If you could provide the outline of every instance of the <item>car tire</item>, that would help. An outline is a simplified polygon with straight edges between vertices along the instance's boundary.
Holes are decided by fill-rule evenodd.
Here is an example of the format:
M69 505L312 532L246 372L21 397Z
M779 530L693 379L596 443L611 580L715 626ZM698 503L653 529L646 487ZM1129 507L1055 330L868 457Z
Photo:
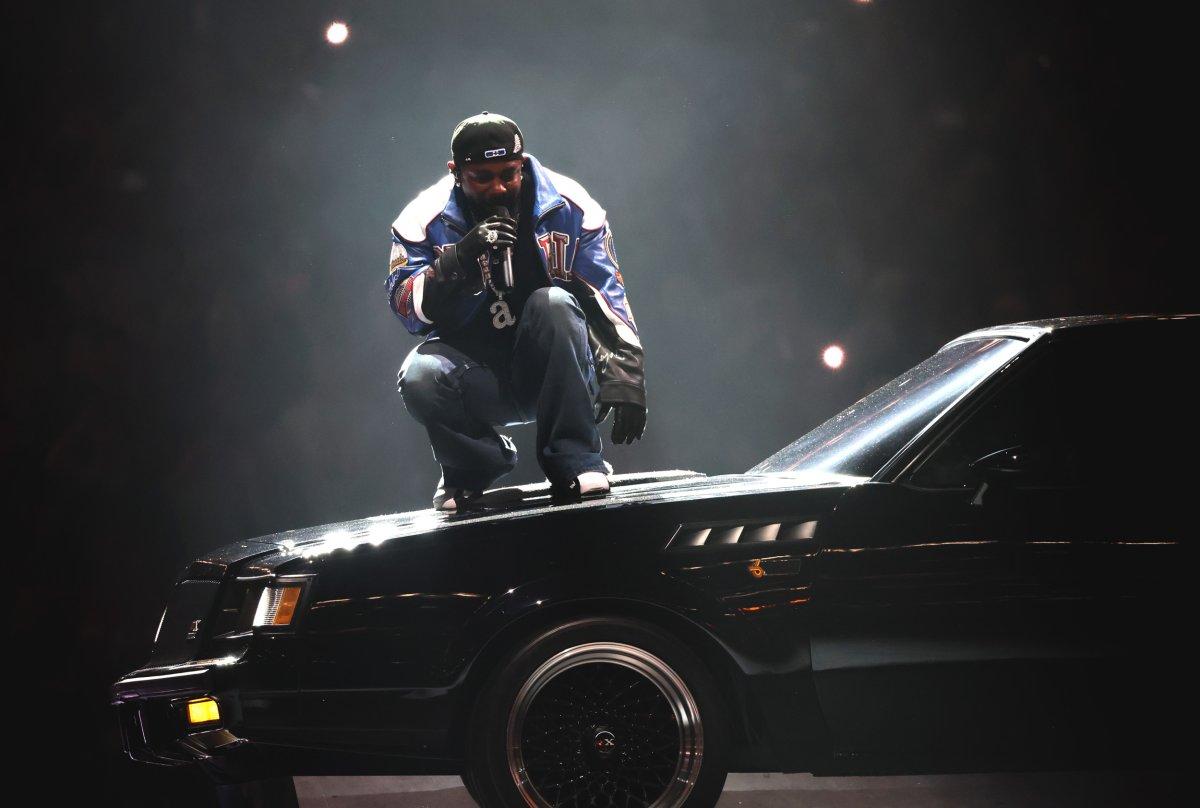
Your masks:
M580 805L627 805L645 808L711 808L719 797L726 778L728 740L725 707L709 670L684 644L655 626L620 618L588 618L548 629L519 647L498 666L479 693L468 730L465 780L473 797L485 808L544 808Z
M470 770L465 770L461 775L465 789L474 802L479 805L483 804L478 788L475 782L473 774Z

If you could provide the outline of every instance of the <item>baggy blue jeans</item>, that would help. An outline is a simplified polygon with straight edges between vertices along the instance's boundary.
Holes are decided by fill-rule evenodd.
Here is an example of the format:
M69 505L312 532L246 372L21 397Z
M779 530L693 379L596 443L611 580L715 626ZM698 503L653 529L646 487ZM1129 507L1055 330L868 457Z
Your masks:
M477 344L451 336L430 338L409 353L399 373L398 386L407 410L427 429L435 459L442 467L445 487L482 491L513 469L517 462L517 450L511 439L498 433L495 428L536 421L538 462L550 481L564 485L586 471L604 471L601 440L594 416L599 389L588 340L585 315L574 295L555 286L534 290L524 305L509 349L507 339Z

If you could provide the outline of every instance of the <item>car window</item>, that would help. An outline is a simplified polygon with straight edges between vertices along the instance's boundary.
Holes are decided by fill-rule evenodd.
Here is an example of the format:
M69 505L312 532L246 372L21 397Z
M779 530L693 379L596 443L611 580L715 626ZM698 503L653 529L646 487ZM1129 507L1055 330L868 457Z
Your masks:
M1018 446L1033 462L1030 474L1013 482L1035 485L1123 485L1134 479L1174 466L1189 456L1196 446L1195 417L1187 413L1190 399L1184 393L1190 356L1187 341L1167 340L1162 329L1113 329L1110 333L1069 335L1047 342L1043 351L949 437L911 477L912 484L925 487L975 487L981 478L969 468L970 464L994 452Z
M1058 407L1046 406L1053 383L1051 364L1044 356L1031 367L1021 369L962 425L953 432L943 443L912 475L910 480L914 485L931 488L964 488L978 486L980 478L969 466L974 462L992 453L1019 446L1028 451L1032 447L1045 447L1048 439L1055 431ZM1055 459L1060 481L1067 476L1063 470L1064 461L1061 457Z
M873 476L912 439L963 395L1026 347L1027 343L1018 339L998 337L973 339L956 342L857 402L815 429L754 467L748 473L794 473L823 472L865 477Z

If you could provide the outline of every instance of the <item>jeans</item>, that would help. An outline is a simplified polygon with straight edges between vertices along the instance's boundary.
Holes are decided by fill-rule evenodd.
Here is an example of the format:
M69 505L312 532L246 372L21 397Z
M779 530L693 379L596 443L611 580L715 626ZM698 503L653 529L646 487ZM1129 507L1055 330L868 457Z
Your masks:
M409 353L399 373L398 386L407 410L427 429L435 459L441 465L445 487L483 491L517 464L517 450L511 439L498 433L494 428L536 421L538 462L550 481L564 485L586 471L604 471L599 432L593 418L599 389L588 340L585 316L573 294L554 286L534 290L526 302L511 337L497 332L493 339L472 341L451 336L430 338Z

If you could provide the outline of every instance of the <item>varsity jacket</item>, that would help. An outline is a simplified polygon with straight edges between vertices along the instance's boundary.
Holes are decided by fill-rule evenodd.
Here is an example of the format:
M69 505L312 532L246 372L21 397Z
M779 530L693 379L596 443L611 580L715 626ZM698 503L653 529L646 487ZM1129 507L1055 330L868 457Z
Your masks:
M586 314L590 343L600 385L600 401L605 404L632 403L646 407L642 346L625 290L605 212L576 181L545 168L533 155L525 154L534 185L534 233L548 281L573 293ZM389 305L411 333L430 337L454 333L476 317L490 317L487 291L461 294L439 305L436 323L423 306L439 280L434 271L434 260L448 247L455 244L471 229L465 212L467 201L449 174L422 192L398 215L391 228L392 244L386 288Z

